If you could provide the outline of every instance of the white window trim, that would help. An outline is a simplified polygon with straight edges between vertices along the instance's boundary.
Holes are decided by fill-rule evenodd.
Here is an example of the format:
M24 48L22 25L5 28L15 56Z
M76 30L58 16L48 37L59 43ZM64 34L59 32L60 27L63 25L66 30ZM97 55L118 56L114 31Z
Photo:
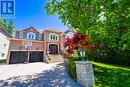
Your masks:
M23 38L23 32L20 32L19 34L19 38Z
M42 40L42 35L40 33L38 36L38 40Z
M31 40L35 40L36 38L36 37L35 33L31 32L30 32L28 33L27 34L27 39ZM33 34L34 36L34 38L32 39L29 38L29 34Z
M54 33L50 33L49 36L49 40L55 41L59 41L59 35ZM51 35L53 35L57 36L57 40L51 39ZM53 38L53 37L52 36L52 38Z

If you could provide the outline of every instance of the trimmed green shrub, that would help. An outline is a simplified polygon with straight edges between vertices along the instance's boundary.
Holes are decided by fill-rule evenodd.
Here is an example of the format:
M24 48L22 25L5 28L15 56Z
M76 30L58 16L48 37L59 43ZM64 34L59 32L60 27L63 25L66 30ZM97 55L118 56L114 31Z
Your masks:
M1 61L0 59L0 64L5 64L6 63L6 59L2 59Z
M82 60L80 59L82 58L69 58L67 61L67 69L70 76L75 80L77 79L76 76L76 67L74 61Z
M67 67L69 75L75 80L76 80L76 68L73 60L72 59L68 59L67 63Z

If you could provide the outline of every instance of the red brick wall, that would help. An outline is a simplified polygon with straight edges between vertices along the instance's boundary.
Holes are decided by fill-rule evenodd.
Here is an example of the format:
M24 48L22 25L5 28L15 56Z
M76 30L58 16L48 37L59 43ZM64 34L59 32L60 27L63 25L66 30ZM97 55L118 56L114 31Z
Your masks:
M20 50L18 51L22 50L26 50L26 49L23 45L22 47L22 42L27 42L23 40L11 40L10 43L9 50ZM44 47L44 43L42 42L37 42L33 41L32 44L31 48L30 46L29 49L30 50L45 50Z

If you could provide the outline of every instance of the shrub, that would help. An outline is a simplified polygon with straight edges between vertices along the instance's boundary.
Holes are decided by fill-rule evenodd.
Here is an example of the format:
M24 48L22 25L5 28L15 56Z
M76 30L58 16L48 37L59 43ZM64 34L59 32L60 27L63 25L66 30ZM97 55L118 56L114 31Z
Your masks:
M71 77L75 80L77 79L76 76L76 67L74 61L77 61L82 59L80 58L69 58L67 61L67 69L70 76Z
M2 59L1 61L0 59L0 64L5 64L6 63L6 59Z
M73 59L68 59L67 62L67 67L69 75L75 80L77 79L76 76L76 67Z

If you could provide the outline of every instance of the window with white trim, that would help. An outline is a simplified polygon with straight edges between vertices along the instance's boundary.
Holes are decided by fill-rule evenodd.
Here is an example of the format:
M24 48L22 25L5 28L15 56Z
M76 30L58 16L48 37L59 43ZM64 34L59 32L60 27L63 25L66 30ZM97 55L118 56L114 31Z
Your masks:
M49 36L49 40L54 40L59 41L59 36L58 35L54 33L50 33Z
M23 32L20 32L19 34L19 38L23 38Z
M43 35L39 34L38 40L42 40L42 36Z
M27 39L31 40L35 40L35 35L36 37L35 33L31 32L27 34Z

